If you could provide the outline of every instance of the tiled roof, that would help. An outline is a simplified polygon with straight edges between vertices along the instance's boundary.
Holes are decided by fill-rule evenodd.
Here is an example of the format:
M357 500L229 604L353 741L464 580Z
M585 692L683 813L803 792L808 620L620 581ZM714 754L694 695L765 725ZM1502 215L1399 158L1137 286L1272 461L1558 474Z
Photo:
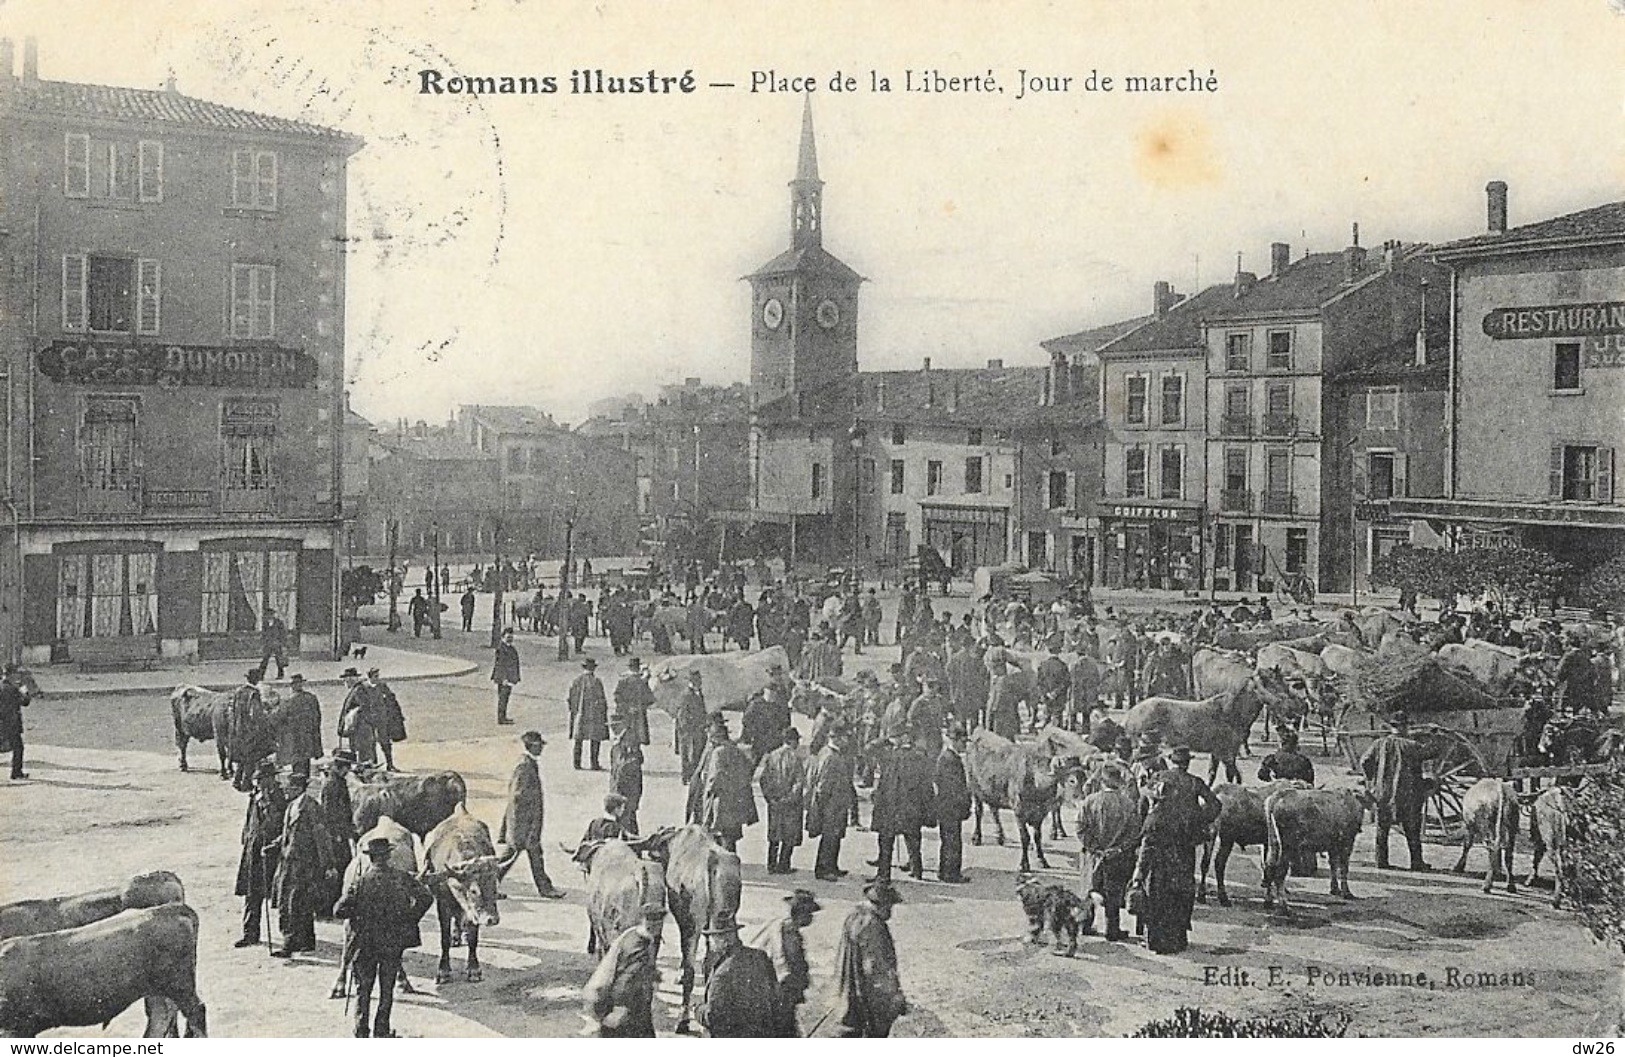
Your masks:
M523 434L558 431L561 427L545 412L538 408L520 405L464 405L462 413L475 418L498 433Z
M382 434L377 437L377 444L394 455L426 461L496 462L495 454L483 452L447 431L437 429L422 436L396 433Z
M183 125L228 131L270 133L349 141L359 145L359 138L345 132L307 122L260 114L168 91L50 81L12 81L12 101L19 110L124 121Z
M1092 353L1109 343L1153 320L1153 316L1141 316L1046 340L1039 344L1047 351L1064 353L1070 355L1078 353Z
M1228 284L1211 286L1196 295L1177 302L1162 316L1147 317L1142 324L1099 348L1098 353L1105 358L1120 353L1134 353L1204 348L1201 322L1205 315L1226 300L1233 300L1233 287Z
M788 249L745 278L754 278L794 273L817 275L830 275L850 281L861 281L862 277L850 267L819 246Z
M997 428L1004 426L1017 414L1039 406L1048 368L1032 366L863 372L859 376L862 400L857 413L864 420ZM854 413L851 384L848 379L803 391L802 413L797 416L794 393L765 403L757 410L761 422L830 419L850 420ZM884 383L884 403L881 407L880 386Z
M1500 234L1485 233L1435 247L1434 252L1440 256L1467 255L1479 250L1491 251L1556 240L1625 240L1625 201L1601 205L1538 222L1510 229Z
M1317 310L1334 296L1353 285L1346 282L1345 253L1341 251L1310 254L1292 262L1282 275L1264 277L1255 281L1237 298L1233 284L1227 287L1230 297L1215 299L1204 314L1204 318L1213 319L1243 318L1266 313ZM1359 279L1376 273L1369 253Z

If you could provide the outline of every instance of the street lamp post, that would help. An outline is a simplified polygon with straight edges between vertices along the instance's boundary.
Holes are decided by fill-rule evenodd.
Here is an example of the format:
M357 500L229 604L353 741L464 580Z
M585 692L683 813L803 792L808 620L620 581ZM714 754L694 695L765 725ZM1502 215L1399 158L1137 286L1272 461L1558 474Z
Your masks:
M432 589L430 603L431 629L433 639L438 640L442 638L441 615L441 596L443 587L440 569L438 528L437 523L431 522L431 545L433 568Z
M565 535L564 558L561 566L558 611L559 630L558 659L566 661L569 657L569 614L573 606L573 600L569 598L571 579L571 567L573 555L573 530L576 511L575 494L572 490L568 496L570 504L565 522Z
M397 609L400 581L396 569L399 523L392 515L387 524L388 550L388 562L386 588L389 599L389 611L387 625L388 632L397 632L401 630L401 620Z
M494 587L492 618L490 633L490 648L495 649L499 642L503 626L504 577L502 551L503 520L500 511L493 519L493 537L494 561L492 570Z
M852 585L855 592L861 587L861 577L859 572L860 536L861 525L860 512L862 479L860 455L866 438L860 421L855 420L848 432L849 447L852 453L853 479L852 534L850 568Z

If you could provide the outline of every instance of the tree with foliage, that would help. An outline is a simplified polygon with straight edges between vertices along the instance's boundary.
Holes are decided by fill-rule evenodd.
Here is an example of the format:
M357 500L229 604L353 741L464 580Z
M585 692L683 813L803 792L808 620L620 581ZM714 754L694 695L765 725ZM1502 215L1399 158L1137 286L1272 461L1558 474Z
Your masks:
M1580 580L1580 593L1589 605L1615 613L1625 613L1625 553L1621 553L1585 572Z
M1618 762L1607 772L1590 776L1579 786L1570 790L1567 799L1567 849L1559 864L1568 908L1578 915L1596 940L1616 949L1625 957L1625 766ZM1622 970L1620 1030L1625 1031L1625 970Z
M382 576L369 566L363 565L344 569L341 578L341 594L343 611L348 614L354 614L361 606L373 604L378 594L385 590Z
M1277 1015L1234 1017L1224 1013L1205 1012L1198 1008L1180 1006L1172 1017L1145 1023L1130 1038L1343 1038L1352 1019L1347 1013L1308 1011Z
M1474 548L1453 551L1399 546L1373 564L1372 583L1415 591L1418 595L1435 598L1448 608L1458 594L1485 595L1499 603L1549 601L1567 594L1573 584L1574 567L1546 552L1528 547Z

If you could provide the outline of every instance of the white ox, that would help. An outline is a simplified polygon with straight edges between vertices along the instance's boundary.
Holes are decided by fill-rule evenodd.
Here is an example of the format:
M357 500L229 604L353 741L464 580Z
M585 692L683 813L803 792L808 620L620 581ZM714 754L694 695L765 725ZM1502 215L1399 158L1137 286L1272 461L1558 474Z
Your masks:
M1470 639L1464 644L1446 643L1438 649L1439 660L1446 665L1466 671L1480 682L1492 686L1499 685L1516 670L1520 652L1475 639Z
M1369 656L1368 652L1348 646L1330 642L1320 653L1320 658L1325 669L1333 675L1344 678L1351 678L1355 675L1359 661L1364 657Z
M731 653L696 655L666 658L651 666L652 675L650 683L657 705L674 717L686 691L690 671L700 671L702 679L702 689L709 711L742 710L751 696L766 688L770 682L770 669L776 665L789 675L788 655L782 646L775 646L751 653Z

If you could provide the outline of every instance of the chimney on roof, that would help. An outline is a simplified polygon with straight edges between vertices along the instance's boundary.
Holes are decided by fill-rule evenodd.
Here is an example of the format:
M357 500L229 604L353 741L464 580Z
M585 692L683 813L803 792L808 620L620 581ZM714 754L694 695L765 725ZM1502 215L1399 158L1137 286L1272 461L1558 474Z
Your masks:
M987 369L992 370L999 370L1003 369L1004 365L1002 358L991 358L987 360Z
M1420 320L1415 342L1415 365L1419 367L1427 366L1428 358L1428 282L1425 278L1420 281Z
M931 369L931 358L928 356L923 358L923 366L922 370L929 372Z
M1244 296L1257 281L1257 276L1253 273L1241 270L1241 254L1237 253L1237 268L1234 281L1234 297L1238 300Z
M1488 232L1492 234L1501 234L1506 232L1508 225L1508 186L1505 181L1495 180L1486 184L1487 206L1487 222Z
M22 78L25 82L36 82L38 78L38 50L36 37L28 36L24 38Z
M1359 244L1359 231L1358 222L1352 224L1351 239L1351 245L1344 250L1343 258L1344 268L1344 283L1351 283L1360 277L1364 267L1366 252Z
M958 402L960 391L960 382L958 377L954 377L952 381L947 401L947 410L951 413L957 412Z
M1171 283L1164 281L1156 281L1153 288L1153 314L1158 317L1164 316L1172 306L1182 300L1182 296L1176 293Z
M1043 404L1054 405L1068 403L1070 398L1071 380L1069 363L1066 355L1057 349L1051 353L1051 360L1047 376Z
M1273 242L1270 247L1271 270L1270 274L1272 278L1280 278L1288 268L1290 263L1290 244L1282 242Z
M176 78L173 68L168 70L165 81L164 90L167 93L173 95L178 93Z

